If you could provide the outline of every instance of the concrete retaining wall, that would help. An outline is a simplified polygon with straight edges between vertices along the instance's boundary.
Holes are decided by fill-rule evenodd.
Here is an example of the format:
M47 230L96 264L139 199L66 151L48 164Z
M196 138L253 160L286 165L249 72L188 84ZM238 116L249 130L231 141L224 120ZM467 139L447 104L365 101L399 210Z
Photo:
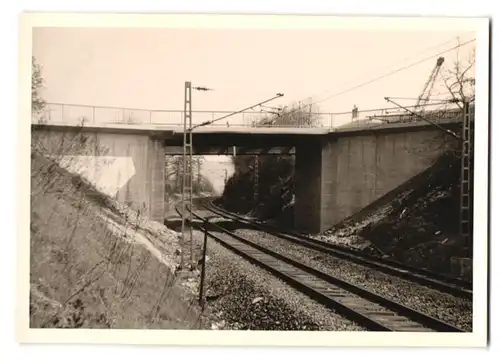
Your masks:
M147 135L118 134L91 132L79 133L36 130L32 134L32 142L36 142L46 155L54 158L64 167L72 172L80 174L104 193L114 198L123 204L127 204L153 220L163 222L164 216L164 174L165 158L162 142L151 138Z
M296 163L296 195L295 222L297 230L314 233L322 232L355 213L414 176L428 168L440 155L454 143L455 139L439 130L430 128L409 131L405 129L395 132L373 132L369 134L333 136L323 139L321 146L297 146Z

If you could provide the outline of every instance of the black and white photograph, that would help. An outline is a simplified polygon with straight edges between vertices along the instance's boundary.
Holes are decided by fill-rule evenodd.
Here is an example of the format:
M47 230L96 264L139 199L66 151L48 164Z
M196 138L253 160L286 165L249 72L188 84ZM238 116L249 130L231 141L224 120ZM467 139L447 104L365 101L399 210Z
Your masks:
M236 345L247 342L271 345L330 344L445 346L485 345L487 332L488 190L489 19L485 18L459 18L256 15L106 15L30 14L20 16L20 66L26 136L27 159L24 234L18 258L26 266L19 276L19 336L29 342L89 339L99 342L166 343ZM270 331L257 342L255 331ZM185 336L190 332L200 332L196 339Z

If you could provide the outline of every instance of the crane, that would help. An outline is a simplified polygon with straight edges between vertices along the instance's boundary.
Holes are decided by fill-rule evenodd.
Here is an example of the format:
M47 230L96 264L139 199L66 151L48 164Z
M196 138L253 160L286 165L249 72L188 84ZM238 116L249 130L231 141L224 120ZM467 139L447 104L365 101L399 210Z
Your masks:
M438 74L441 67L444 61L444 57L438 57L436 64L431 73L428 79L422 92L418 98L417 102L415 106L415 111L418 111L424 105L428 102L433 88Z

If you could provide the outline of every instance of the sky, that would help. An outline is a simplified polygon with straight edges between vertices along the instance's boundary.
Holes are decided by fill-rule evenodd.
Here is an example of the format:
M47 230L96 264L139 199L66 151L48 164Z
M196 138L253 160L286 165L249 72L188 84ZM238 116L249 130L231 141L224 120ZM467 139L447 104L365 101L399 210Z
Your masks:
M45 84L42 94L47 102L133 108L181 110L184 105L184 81L191 81L193 85L214 88L212 92L193 92L192 110L238 110L269 98L278 93L284 93L284 97L267 105L272 106L286 105L312 97L321 112L349 112L355 103L360 110L394 106L384 101L385 96L414 98L400 102L409 105L415 103L436 62L439 53L457 45L457 36L462 43L475 38L472 32L448 31L317 30L211 29L136 28L34 28L33 33L33 54L41 66ZM333 95L425 58L429 59L398 73L337 96ZM451 67L456 58L456 49L444 54L445 60L442 68ZM475 43L461 47L460 56L465 60ZM435 95L444 94L442 85L436 83Z
M192 110L238 110L272 97L277 93L284 93L284 97L266 105L281 106L311 98L321 112L350 112L355 103L359 110L390 107L395 106L384 101L384 96L410 98L396 101L404 105L414 105L442 52L475 38L473 32L447 31L317 30L211 29L132 28L34 28L33 33L33 54L41 66L45 84L42 94L47 102L58 103L160 110L182 110L184 106L184 81L191 81L194 86L202 86L214 89L210 92L193 92ZM226 157L205 157L207 162L202 171L212 182L218 193L223 191L225 175L229 176L235 171ZM452 50L441 55L445 57L443 68L451 68L457 57L457 50ZM461 62L466 62L475 42L460 48L459 57ZM437 98L448 97L439 76L433 96ZM350 116L335 118L336 126L351 120ZM206 116L194 113L194 123L206 120ZM383 76L406 66L410 67L387 77ZM379 77L383 78L363 85Z

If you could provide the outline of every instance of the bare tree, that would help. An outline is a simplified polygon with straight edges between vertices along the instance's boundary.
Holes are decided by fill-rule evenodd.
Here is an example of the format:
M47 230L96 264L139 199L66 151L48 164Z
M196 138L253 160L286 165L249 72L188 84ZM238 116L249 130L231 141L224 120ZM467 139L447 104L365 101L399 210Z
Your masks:
M41 113L44 109L46 105L45 101L40 94L40 91L43 87L45 82L42 76L41 71L41 66L37 62L35 57L33 55L32 60L32 70L31 89L31 93L32 111L33 115L37 115Z
M183 156L170 156L166 158L166 187L167 193L173 194L182 192L182 188ZM192 169L194 180L193 189L195 193L199 193L203 191L209 191L211 187L204 178L201 173L201 171L204 161L204 156L193 156L193 171Z
M452 97L452 98L461 109L463 108L463 103L467 100L472 103L475 99L475 48L470 52L466 61L461 61L460 56L460 47L457 47L456 58L451 67L446 69L443 69L442 76L445 86Z
M319 107L315 104L308 104L310 105L293 104L290 106L279 107L276 111L269 111L265 117L256 122L256 126L261 127L269 126L292 127L315 127L318 125L319 117Z
M165 166L166 168L165 174L167 190L167 194L179 192L181 185L182 160L182 156L170 156L166 158Z

